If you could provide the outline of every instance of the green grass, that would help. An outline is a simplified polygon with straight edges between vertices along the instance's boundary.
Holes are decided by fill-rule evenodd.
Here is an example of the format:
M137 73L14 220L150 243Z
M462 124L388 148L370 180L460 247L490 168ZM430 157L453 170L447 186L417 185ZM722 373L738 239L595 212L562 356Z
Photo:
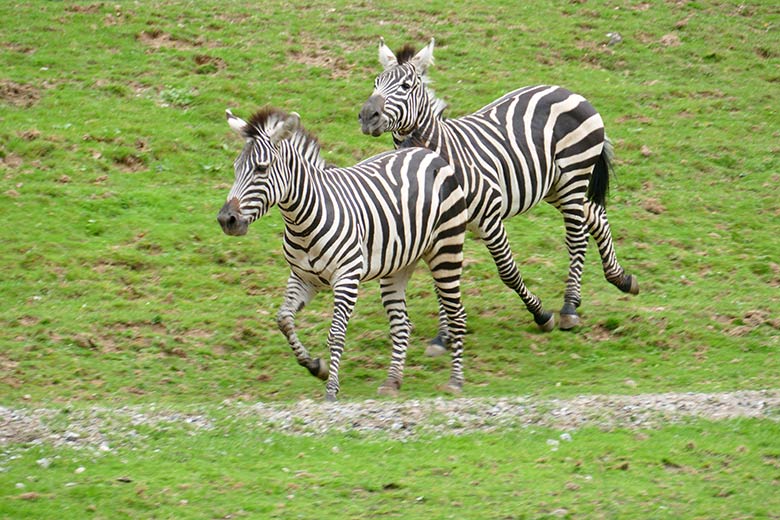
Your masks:
M331 515L341 518L625 518L773 518L780 503L777 497L779 454L776 438L780 431L776 422L746 420L717 423L699 422L646 432L579 430L567 441L558 441L561 431L513 429L499 434L473 434L445 438L423 437L407 443L345 434L310 438L290 437L259 431L247 422L228 422L194 436L185 430L157 431L144 448L98 453L37 446L20 453L2 479L15 490L0 500L0 518L320 518Z
M393 47L436 39L436 63L431 72L437 94L450 103L449 117L471 112L512 88L535 83L561 84L584 95L601 111L619 159L607 209L622 264L640 279L641 295L627 298L605 282L593 247L586 263L581 330L540 334L518 299L500 283L484 246L469 239L463 284L469 324L465 356L466 396L536 395L562 397L580 394L780 388L780 269L776 237L780 234L779 131L780 10L772 3L607 1L531 3L395 3L391 12L369 3L317 2L294 8L284 3L185 2L169 0L151 3L7 2L0 5L0 207L5 223L0 234L0 405L54 407L161 403L171 407L212 406L225 400L286 402L323 396L324 387L296 364L275 322L288 270L281 255L282 221L275 210L241 238L223 236L214 218L232 182L232 162L241 147L223 120L227 106L243 118L265 103L300 112L304 125L319 136L327 160L344 166L391 147L389 135L375 140L361 135L356 115L380 69L375 52L380 35ZM91 501L103 515L110 493L121 493L130 516L153 516L154 504L165 504L163 516L219 516L250 507L259 483L248 483L261 467L238 456L247 431L236 439L198 436L189 455L183 435L174 437L162 453L107 455L138 469L161 465L161 479L190 472L192 459L212 473L192 476L193 489L180 490L172 483L152 486L145 494L113 481L109 470L91 480L92 497L79 497L82 487L63 489L68 466L53 470L46 490L71 517L81 517ZM671 473L655 462L632 464L632 475L648 485L646 497L635 487L622 509L601 511L603 517L620 516L646 500L648 516L760 516L765 485L738 485L728 477L713 487L680 471L674 477L692 490L662 483ZM567 266L561 216L547 206L507 222L510 239L528 286L553 310L560 307ZM387 327L376 284L367 284L350 325L342 370L342 400L373 398L390 360ZM448 375L448 360L423 358L422 346L435 333L436 309L428 276L421 270L410 287L410 312L415 328L402 397L435 397ZM332 485L321 475L320 494L336 488L341 504L383 503L387 510L412 514L417 495L429 506L457 493L432 494L420 473L397 489L381 490L383 484L402 481L401 469L391 469L389 481L359 492L355 474ZM323 356L332 299L323 293L300 316L301 337L314 353ZM224 472L216 452L240 466L234 481L246 483L241 505L195 505L210 494L209 482ZM518 438L485 436L448 441L467 461L481 453L476 441L508 449ZM514 487L528 494L538 453L504 463L494 449L499 481L513 468L532 477ZM539 517L556 509L556 500L537 496L521 514L490 501L493 516ZM767 424L746 422L738 435L727 425L710 425L727 443L744 435L746 447L758 443ZM630 446L624 435L589 433L595 451L578 456L596 464L599 445ZM266 507L280 515L279 503L306 517L311 501L286 501L275 487ZM326 457L332 438L275 440L307 453L310 445ZM581 500L567 495L573 516L590 516L607 492ZM361 465L396 445L362 439ZM551 463L538 481L556 480L563 497L567 470ZM691 430L674 428L647 434L667 441L692 435ZM49 500L10 501L33 517ZM24 466L12 461L0 476L23 479ZM693 449L690 465L716 464L709 455ZM757 494L710 498L722 487ZM403 469L427 444L400 453ZM452 488L480 492L467 478L457 478ZM607 32L621 32L623 43L606 48ZM696 507L656 510L679 499ZM757 475L770 470L759 464L746 472ZM177 494L191 498L180 512Z

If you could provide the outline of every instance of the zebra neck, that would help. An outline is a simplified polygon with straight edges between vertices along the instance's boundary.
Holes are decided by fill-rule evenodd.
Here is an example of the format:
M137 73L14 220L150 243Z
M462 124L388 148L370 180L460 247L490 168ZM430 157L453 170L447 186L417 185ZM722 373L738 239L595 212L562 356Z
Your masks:
M446 129L443 121L435 115L431 115L431 117L425 118L420 126L408 134L393 134L394 143L396 148L422 147L437 152L444 159L449 162L449 152L446 139Z
M327 190L322 189L322 179L323 169L306 161L299 154L295 154L291 157L280 157L280 162L284 163L284 175L287 179L279 200L278 206L288 228L293 231L310 226L309 219L318 212L312 210L327 204L322 201Z

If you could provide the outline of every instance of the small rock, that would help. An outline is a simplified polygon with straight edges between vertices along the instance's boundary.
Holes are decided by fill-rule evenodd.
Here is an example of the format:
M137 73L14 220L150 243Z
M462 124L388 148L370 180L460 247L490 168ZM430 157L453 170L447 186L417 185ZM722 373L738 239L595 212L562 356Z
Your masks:
M617 32L609 32L605 34L609 39L608 43L607 41L607 46L613 46L618 44L622 42L623 40L622 36Z

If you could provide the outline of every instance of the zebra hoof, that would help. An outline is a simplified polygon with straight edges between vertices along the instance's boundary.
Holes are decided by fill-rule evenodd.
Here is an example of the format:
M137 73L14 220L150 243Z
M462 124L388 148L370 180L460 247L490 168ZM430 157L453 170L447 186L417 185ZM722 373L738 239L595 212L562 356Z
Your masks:
M378 395L392 397L398 397L399 393L400 384L394 381L389 380L379 386L377 391Z
M621 281L616 283L613 282L618 288L621 291L633 295L637 295L639 292L639 286L638 281L636 277L632 275L625 275Z
M463 383L461 382L451 380L441 388L442 390L449 394L458 395L462 393L462 389Z
M325 401L329 403L333 403L337 402L337 398L335 393L330 392L326 392L325 399Z
M559 326L560 330L570 330L575 328L579 326L581 322L579 316L576 314L561 314Z
M629 275L630 281L630 287L628 291L628 292L633 295L637 295L639 292L639 286L638 281L636 277L632 275Z
M431 340L427 347L425 351L425 355L429 357L438 357L443 355L447 353L448 351L444 342L441 338L442 337L438 335Z
M547 313L543 313L539 318L538 322L536 317L535 319L537 325L542 332L548 332L552 331L555 327L555 315L551 312ZM546 316L549 315L549 317Z
M324 381L328 379L329 373L329 369L327 364L323 363L320 358L316 358L310 362L307 366L310 373L314 376Z

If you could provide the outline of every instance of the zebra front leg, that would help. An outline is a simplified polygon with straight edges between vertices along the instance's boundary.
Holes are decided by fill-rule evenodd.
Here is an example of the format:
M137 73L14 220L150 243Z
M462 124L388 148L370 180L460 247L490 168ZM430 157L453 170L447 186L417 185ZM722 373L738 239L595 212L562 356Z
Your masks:
M414 265L380 280L381 297L390 325L390 331L392 346L391 361L387 379L378 389L379 395L397 396L403 381L403 374L411 330L411 325L407 314L405 294L408 281L414 269Z
M295 331L295 316L311 299L317 292L316 288L304 282L291 272L287 285L284 302L277 315L277 324L281 332L285 335L298 363L308 369L311 374L323 380L328 378L328 366L318 358L312 359L308 351L299 340Z
M339 372L340 362L344 347L347 326L356 302L358 294L359 276L355 275L339 281L333 286L334 296L334 306L333 317L328 338L328 344L330 356L330 360L326 388L326 401L335 402L340 388L338 372Z
M624 293L635 295L639 293L639 285L636 277L626 273L618 261L605 208L587 200L584 206L587 229L597 245L601 257L604 274L606 279Z
M543 309L540 299L528 290L524 283L521 275L512 255L503 223L498 217L488 222L479 230L481 238L485 243L497 267L499 275L504 284L515 291L520 297L528 310L534 317L534 321L541 330L547 332L553 330L555 323L554 314Z
M463 353L463 341L466 331L466 313L461 302L460 284L461 264L459 260L455 269L442 269L433 264L431 267L436 285L437 294L446 318L449 337L449 347L452 358L451 376L447 384L443 388L446 392L461 393L464 382L462 357Z
M448 383L444 386L444 390L453 393L460 393L464 383L462 360L463 348L463 341L466 331L466 313L462 305L460 285L462 272L463 252L463 241L466 229L462 228L460 233L450 233L445 237L437 237L435 249L427 254L426 260L433 276L437 297L446 322L449 345L452 357L451 375Z

